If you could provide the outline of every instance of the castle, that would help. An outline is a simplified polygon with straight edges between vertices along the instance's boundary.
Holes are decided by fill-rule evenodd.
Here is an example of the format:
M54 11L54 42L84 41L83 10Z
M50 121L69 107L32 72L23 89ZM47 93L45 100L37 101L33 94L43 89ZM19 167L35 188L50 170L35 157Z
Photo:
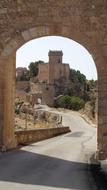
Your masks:
M37 93L31 97L36 97L32 99L34 103L37 98L36 98L39 93L39 95L41 94L42 103L51 106L55 105L54 104L54 98L56 95L56 86L58 79L59 79L63 78L65 82L69 81L70 69L69 64L67 64L63 63L63 52L61 51L49 51L48 55L49 57L49 62L47 63L39 64L38 67L38 76L36 78L35 86L33 83L31 86L32 92Z
M24 90L30 89L30 92L26 94L24 92L23 98L25 95L25 101L27 96L27 102L32 102L32 106L34 106L35 102L36 104L39 98L40 100L41 98L42 104L46 104L50 106L53 106L54 104L54 99L56 95L56 85L58 80L60 79L64 79L65 82L69 81L70 69L69 64L67 64L63 63L63 52L61 51L49 51L48 55L49 57L49 62L47 63L40 63L38 66L38 74L37 76L33 78L28 82L23 81L17 82L17 87L18 91L17 92L18 96L22 95L23 90L26 91ZM17 76L21 77L22 72L17 72L18 73ZM20 68L19 69L19 70L17 68L17 71L22 71L24 70Z
M43 82L48 84L52 84L53 85L57 79L62 78L60 77L64 77L67 81L69 78L69 73L70 71L69 64L66 64L62 63L63 53L62 51L49 51L48 55L49 57L49 63L43 64L39 64L39 66L38 71L39 69L38 76L38 80L39 82Z

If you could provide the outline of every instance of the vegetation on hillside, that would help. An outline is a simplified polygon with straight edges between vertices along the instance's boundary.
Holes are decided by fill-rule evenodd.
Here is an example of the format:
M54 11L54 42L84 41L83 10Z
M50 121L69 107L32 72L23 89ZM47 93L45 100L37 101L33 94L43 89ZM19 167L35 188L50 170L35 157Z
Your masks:
M57 108L58 107L60 107L74 110L78 111L79 110L82 108L84 108L85 104L84 100L79 98L80 97L71 96L73 97L66 95L61 97L56 101Z
M90 105L90 112L93 118L95 118L97 110L97 81L91 80L87 80L85 75L84 75L79 71L73 70L75 69L70 69L70 73L69 82L66 83L66 79L65 81L64 78L58 79L56 83L55 82L56 88L57 97L61 95L62 95L61 97L57 99L56 103L56 107L61 107L70 109L77 110L84 108L84 110L87 109L87 105Z

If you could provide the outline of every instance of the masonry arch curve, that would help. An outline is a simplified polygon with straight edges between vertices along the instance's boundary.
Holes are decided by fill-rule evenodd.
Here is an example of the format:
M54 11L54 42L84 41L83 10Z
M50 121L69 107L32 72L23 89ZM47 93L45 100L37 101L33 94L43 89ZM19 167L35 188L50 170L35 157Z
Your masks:
M49 35L50 34L46 32L49 30L49 27L47 31L47 28L41 26L39 27L40 28L36 27L32 29L27 30L29 31L23 31L22 33L24 40L22 40L18 41L18 38L12 39L6 46L3 51L1 55L1 57L5 57L7 61L6 62L5 68L8 72L5 82L5 89L7 92L4 97L5 106L4 107L5 117L6 119L4 120L5 124L4 122L5 128L4 126L3 133L4 137L3 144L4 145L8 148L8 145L10 149L12 145L13 146L17 146L13 143L16 143L14 137L14 102L13 104L14 98L15 78L15 74L16 64L15 66L16 60L16 53L17 49L18 49L28 42L36 38L37 39L43 37L45 37ZM13 139L9 142L7 142L7 136ZM71 39L71 36L67 36L68 35L64 36L60 36L62 37L66 37L67 39ZM41 32L41 27L43 30L43 34L39 33L39 28ZM33 31L33 38L32 35L30 33L30 31ZM38 31L38 35L36 32L34 34L34 31ZM56 36L62 35L63 34L59 33L60 34ZM12 142L12 143L10 146L10 142ZM11 130L8 129L12 128L11 129ZM52 36L51 34L50 36ZM10 76L11 74L11 78ZM5 143L6 141L6 145Z
M45 36L63 36L76 41L81 44L92 54L97 68L98 76L98 90L99 94L98 113L98 149L106 158L107 156L107 94L106 87L107 89L107 67L106 63L107 51L106 40L107 42L106 29L106 21L107 15L104 8L107 4L107 2L98 1L96 0L93 4L92 1L83 2L82 0L78 1L58 1L56 0L52 2L44 0L39 2L38 0L32 1L28 0L25 5L24 1L14 1L14 2L10 0L9 2L1 2L2 17L2 21L0 24L1 31L0 32L1 37L0 42L0 129L1 133L0 138L0 146L5 145L9 149L15 147L16 145L13 128L14 123L13 112L13 102L14 92L13 88L15 84L15 53L17 49L30 40ZM5 5L6 9L3 8ZM101 7L99 11L99 6ZM8 17L6 16L8 13Z

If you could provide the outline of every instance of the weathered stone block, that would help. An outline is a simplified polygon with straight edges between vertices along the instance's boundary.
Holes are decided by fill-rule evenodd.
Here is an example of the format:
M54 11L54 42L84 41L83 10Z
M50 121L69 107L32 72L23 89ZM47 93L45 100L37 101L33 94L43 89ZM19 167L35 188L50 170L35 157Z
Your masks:
M23 31L22 34L23 37L25 41L29 41L31 38L31 36L29 30L25 30L27 31Z

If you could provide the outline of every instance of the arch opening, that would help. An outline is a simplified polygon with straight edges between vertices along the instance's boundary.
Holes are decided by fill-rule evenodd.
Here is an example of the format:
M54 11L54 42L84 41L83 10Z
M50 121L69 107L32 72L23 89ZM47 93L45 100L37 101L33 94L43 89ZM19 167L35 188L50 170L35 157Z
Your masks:
M39 82L43 83L43 84L46 88L46 92L42 93L47 95L47 97L44 98L41 94L40 92L38 96L37 97L37 101L39 97L43 102L44 105L47 102L44 99L51 99L52 103L50 103L48 102L51 107L53 104L53 94L49 94L50 84L46 80L48 81L48 78L46 75L48 75L47 71L47 67L46 69L42 68L47 66L45 65L48 61L48 56L49 50L54 51L54 50L58 51L63 52L63 61L61 59L62 59L60 56L58 57L58 61L60 57L61 62L62 64L66 63L70 64L71 62L70 68L73 69L80 70L81 67L81 73L83 73L86 75L87 85L88 87L89 85L88 83L94 82L94 80L97 80L96 68L94 66L93 68L94 62L91 56L85 48L84 48L79 44L73 41L68 38L66 38L59 36L52 36L50 37L44 37L33 40L25 44L25 52L22 58L21 54L20 57L18 61L18 51L20 55L20 50L24 51L24 46L23 46L18 50L17 55L17 65L20 67L26 67L28 70L28 65L30 62L41 61L39 60L46 62L43 63L45 66L41 67L41 73L43 70L45 74L45 71L46 73L45 77L43 73L38 79L42 81L32 81L35 83L40 85ZM93 121L95 119L97 119L97 114L95 114L94 109L92 114L91 112L91 117L93 117ZM69 91L69 95L72 96L79 96L80 92L77 94L71 94ZM32 103L30 102L32 98L29 98L30 101L28 102L30 103L34 106L34 99L33 97ZM89 75L94 69L93 76ZM86 57L84 59L80 61L80 60L82 56ZM30 52L33 51L32 55L29 56L29 52ZM85 71L83 70L85 63L87 67L86 66ZM26 122L24 122L24 128L26 128ZM59 96L63 94L58 93L60 94L57 93L57 96ZM78 66L77 62L80 62L79 68ZM83 94L81 96L82 99L84 95L84 91ZM35 95L31 93L30 97ZM88 59L88 63L86 63L87 61L87 57L89 57ZM95 106L95 102L93 102L93 106ZM61 73L57 73L58 77L60 74ZM63 95L68 95L67 92ZM54 70L55 68L52 68L52 72ZM21 80L24 82L25 82L23 79ZM80 53L81 51L82 48L82 53ZM35 126L32 123L33 127ZM22 70L25 68L21 68ZM57 71L55 69L55 72L54 73ZM51 72L51 77L52 75L52 73ZM27 80L26 85L28 82ZM47 93L48 90L48 94L45 94ZM87 56L84 55L88 54L87 55ZM27 61L28 64L26 64ZM31 50L30 48L31 45ZM81 66L82 63L82 68ZM51 91L52 93L52 88ZM21 61L21 65L20 63ZM83 63L84 61L84 65ZM91 61L91 65L90 63Z

